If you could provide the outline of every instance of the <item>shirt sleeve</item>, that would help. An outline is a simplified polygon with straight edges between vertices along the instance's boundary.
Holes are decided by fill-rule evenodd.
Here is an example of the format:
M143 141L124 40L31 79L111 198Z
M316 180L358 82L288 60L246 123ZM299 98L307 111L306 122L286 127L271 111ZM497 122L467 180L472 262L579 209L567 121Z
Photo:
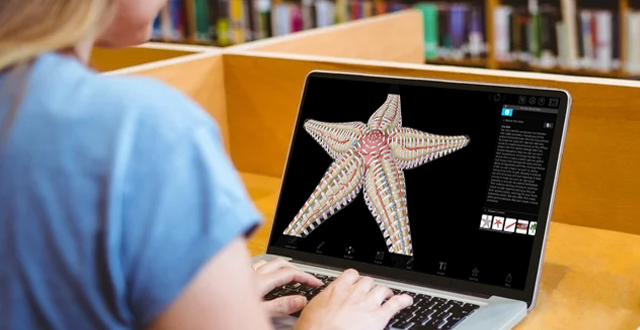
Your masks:
M121 256L126 286L127 303L137 326L143 327L160 315L181 293L203 265L233 240L243 235L247 236L261 222L261 217L248 195L237 172L225 151L215 124L205 119L185 120L183 116L159 111L152 114L155 118L135 129L135 140L131 148L124 185ZM193 105L181 103L181 109L173 108L167 111L201 111L192 109Z

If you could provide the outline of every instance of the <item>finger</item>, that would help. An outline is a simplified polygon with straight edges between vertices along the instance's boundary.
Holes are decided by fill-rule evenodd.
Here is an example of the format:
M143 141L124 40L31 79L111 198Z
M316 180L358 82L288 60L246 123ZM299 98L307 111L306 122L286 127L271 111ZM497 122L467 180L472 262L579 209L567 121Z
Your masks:
M260 282L262 286L262 292L268 292L277 287L285 285L293 282L316 287L320 286L324 283L312 275L297 269L291 268L283 268L262 276L262 280Z
M390 298L394 295L393 294L392 290L387 287L383 286L377 285L370 291L370 295L378 305L381 305L384 301L385 300Z
M252 267L254 270L258 270L258 269L268 263L266 262L268 261L261 259L252 265Z
M374 280L370 277L364 276L365 277L360 277L360 278L355 284L356 289L358 292L365 293L369 293L375 286Z
M305 307L307 303L307 299L303 296L285 296L264 303L270 316L272 317L285 316L297 312L301 310Z
M257 268L258 273L263 274L269 273L286 267L291 268L295 268L292 264L285 260L281 258L277 258L275 259L270 261L262 266L258 269Z
M387 320L392 318L396 313L403 309L412 305L413 303L413 298L405 294L397 295L392 297L385 303L381 307L381 311L380 315L386 318Z
M335 286L350 286L357 282L359 280L360 276L358 272L356 270L352 269L347 269L337 278L333 281L332 285Z

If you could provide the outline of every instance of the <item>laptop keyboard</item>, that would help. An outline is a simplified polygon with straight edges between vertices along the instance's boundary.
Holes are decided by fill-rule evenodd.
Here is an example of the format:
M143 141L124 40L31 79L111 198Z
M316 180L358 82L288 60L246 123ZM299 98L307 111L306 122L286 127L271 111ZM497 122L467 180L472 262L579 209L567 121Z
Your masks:
M474 304L411 292L392 289L395 294L406 294L413 297L413 305L406 308L397 313L390 321L385 329L440 330L444 330L451 329L480 307ZM336 278L329 276L318 274L311 274L324 282L323 286L316 288L299 284L299 283L286 285L275 289L270 292L265 296L265 300L271 300L281 297L291 295L304 295L309 301L318 294Z

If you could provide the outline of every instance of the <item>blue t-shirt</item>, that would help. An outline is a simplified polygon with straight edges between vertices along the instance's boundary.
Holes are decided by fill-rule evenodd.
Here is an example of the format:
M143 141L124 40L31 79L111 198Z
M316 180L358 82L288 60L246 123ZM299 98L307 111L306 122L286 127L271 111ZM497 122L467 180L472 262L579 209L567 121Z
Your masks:
M234 239L251 231L261 220L225 151L216 125L209 115L178 91L148 78L105 76L91 71L73 59L54 54L39 56L29 73L26 88L12 88L9 96L7 86L15 86L17 80L7 80L7 73L0 75L0 124L5 123L16 94L22 90L15 118L0 145L0 329L59 329L106 330L143 328L169 307L203 265Z

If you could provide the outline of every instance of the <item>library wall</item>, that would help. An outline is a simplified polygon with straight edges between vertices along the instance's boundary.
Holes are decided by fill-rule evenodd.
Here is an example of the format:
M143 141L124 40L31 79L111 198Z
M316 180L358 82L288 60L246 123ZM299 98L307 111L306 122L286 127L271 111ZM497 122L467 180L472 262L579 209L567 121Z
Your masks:
M264 42L257 42L237 47L241 50L272 52L291 54L318 55L323 56L380 60L414 63L420 63L424 62L423 44L422 13L416 10L404 10L399 12L356 21L282 37L278 37Z
M404 76L554 87L568 90L573 96L573 107L569 123L554 212L553 221L640 234L640 223L632 221L640 212L640 192L637 188L640 184L640 155L632 151L640 149L640 138L637 134L640 123L640 99L625 96L640 94L640 83L540 74L509 73L502 71L472 70L444 70L437 67L384 62L342 63L328 59L309 58L285 59L268 56L251 56L230 54L225 56L225 78L232 159L240 171L278 177L282 174L305 77L312 70L330 70Z
M95 48L93 49L90 62L92 67L99 72L106 72L158 61L192 54L195 52L181 50L144 47L131 47L129 48L115 49Z

